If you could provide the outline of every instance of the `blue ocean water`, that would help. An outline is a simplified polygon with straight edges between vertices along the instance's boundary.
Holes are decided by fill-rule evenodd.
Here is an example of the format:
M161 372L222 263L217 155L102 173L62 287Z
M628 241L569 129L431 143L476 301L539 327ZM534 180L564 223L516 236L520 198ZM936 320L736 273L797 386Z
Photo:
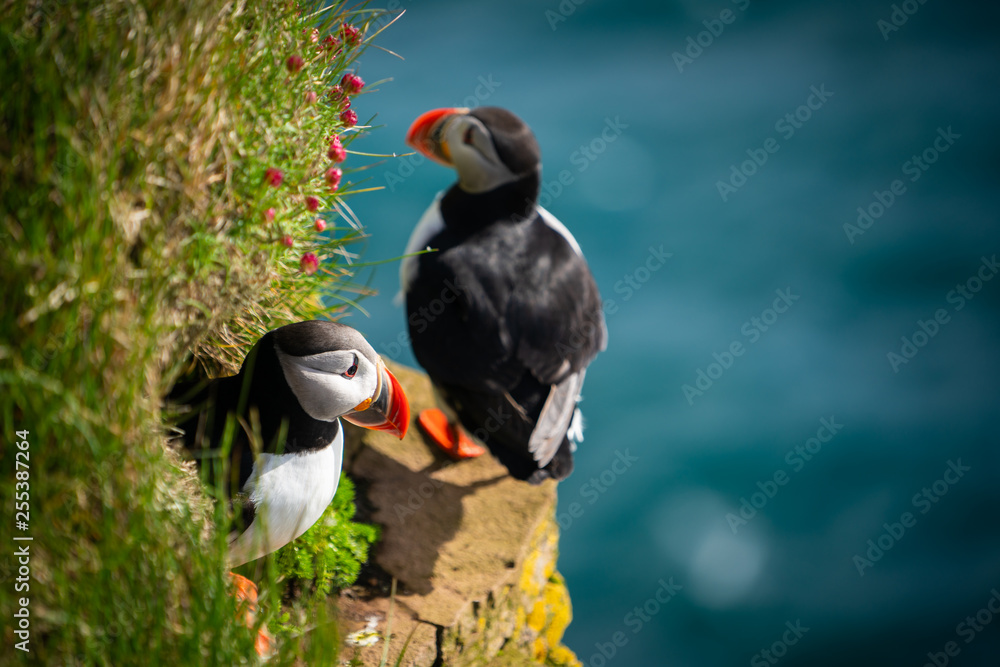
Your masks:
M1000 497L997 419L1000 414L998 167L1000 159L1000 47L997 8L973 2L822 3L709 0L619 4L590 0L482 4L399 0L406 13L378 42L405 59L371 49L358 66L367 82L390 78L353 107L382 127L352 147L374 153L407 153L402 136L417 114L435 107L488 104L511 108L532 126L543 150L546 206L572 229L587 256L608 306L609 347L588 372L583 408L588 422L575 473L560 485L561 567L572 592L575 616L565 639L587 665L1000 665ZM454 181L452 171L406 156L347 175L385 189L349 201L370 231L365 260L396 257L434 194ZM413 365L402 308L393 305L398 263L363 273L381 295L362 302L370 315L349 318L385 356Z

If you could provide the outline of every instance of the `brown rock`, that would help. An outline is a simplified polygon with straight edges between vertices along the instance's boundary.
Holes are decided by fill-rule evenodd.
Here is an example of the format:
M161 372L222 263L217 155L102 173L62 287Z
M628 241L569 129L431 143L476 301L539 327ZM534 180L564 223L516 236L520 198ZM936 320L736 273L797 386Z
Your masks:
M408 638L402 665L486 665L579 664L571 652L559 643L571 616L569 596L555 567L558 550L558 529L554 519L557 484L551 480L537 487L510 478L505 468L489 455L457 463L442 455L413 422L406 438L401 441L383 433L348 427L344 467L360 484L373 511L370 520L383 526L382 538L372 553L376 565L398 581L394 603L382 586L356 586L341 595L341 623L347 633L362 629L375 616L377 630L384 634L393 602L389 665L394 663ZM422 409L434 407L432 388L425 374L394 364L391 369L407 392L414 420ZM371 647L347 648L345 658L356 650L365 665L378 665L385 647L381 641Z

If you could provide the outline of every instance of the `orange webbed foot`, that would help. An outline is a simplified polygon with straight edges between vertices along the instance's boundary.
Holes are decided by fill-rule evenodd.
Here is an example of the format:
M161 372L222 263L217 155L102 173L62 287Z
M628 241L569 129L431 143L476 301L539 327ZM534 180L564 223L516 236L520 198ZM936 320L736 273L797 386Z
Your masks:
M453 459L460 460L478 457L486 453L486 449L472 441L463 431L459 425L450 423L442 410L435 408L423 410L418 417L418 422L425 433L447 454Z
M242 617L243 621L248 628L254 627L258 598L258 590L256 585L246 577L230 572L235 588L235 597L237 601L237 610L236 615L238 619ZM255 649L259 656L267 658L272 652L272 638L265 627L261 627L255 640Z

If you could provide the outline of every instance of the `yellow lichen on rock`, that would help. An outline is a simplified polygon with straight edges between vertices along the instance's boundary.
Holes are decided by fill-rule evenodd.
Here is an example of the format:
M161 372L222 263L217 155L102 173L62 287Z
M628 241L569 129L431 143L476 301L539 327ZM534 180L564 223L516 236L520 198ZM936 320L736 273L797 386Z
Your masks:
M549 651L547 658L547 665L554 667L584 667L573 651L562 645L560 645Z
M544 595L545 603L551 614L551 618L546 631L546 637L550 646L555 646L560 642L565 631L572 619L572 610L570 596L563 577L557 572L555 572L546 587Z
M538 635L533 644L533 650L536 660L548 665L576 665L580 664L573 652L561 644L562 637L572 618L571 602L564 580L558 572L553 572L547 581L527 620L528 627Z
M516 608L515 617L515 626L513 639L517 639L525 627L527 620L527 615L524 607L520 605Z
M544 664L547 660L548 652L548 648L544 640L540 637L537 637L533 643L532 648L533 657L538 662Z
M531 612L527 618L528 627L537 633L541 634L546 625L548 619L547 606L543 599L539 599L534 605Z

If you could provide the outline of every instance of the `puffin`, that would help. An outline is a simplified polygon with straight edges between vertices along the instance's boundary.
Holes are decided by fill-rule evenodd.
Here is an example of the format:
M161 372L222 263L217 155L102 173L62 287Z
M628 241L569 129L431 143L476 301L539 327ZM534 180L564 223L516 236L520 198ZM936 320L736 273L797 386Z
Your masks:
M170 396L172 403L191 407L178 426L184 448L207 473L209 482L222 481L222 494L240 510L243 524L230 534L228 560L232 568L269 554L300 536L320 518L336 493L341 471L344 435L340 418L364 428L386 431L402 439L409 424L409 406L405 392L366 339L357 330L340 323L316 320L289 324L266 333L249 351L237 375L219 378L194 386L175 387ZM229 448L221 448L228 428L232 432Z
M431 378L439 407L421 411L417 422L433 443L454 459L474 458L488 450L505 466L512 477L534 484L566 478L573 470L573 453L583 437L583 421L578 405L587 367L608 342L600 293L578 242L563 223L538 203L541 180L541 154L536 138L526 123L510 111L496 107L433 109L417 117L406 134L406 143L426 157L457 172L458 181L436 197L412 231L400 269L401 297L405 300L408 330L415 358Z

